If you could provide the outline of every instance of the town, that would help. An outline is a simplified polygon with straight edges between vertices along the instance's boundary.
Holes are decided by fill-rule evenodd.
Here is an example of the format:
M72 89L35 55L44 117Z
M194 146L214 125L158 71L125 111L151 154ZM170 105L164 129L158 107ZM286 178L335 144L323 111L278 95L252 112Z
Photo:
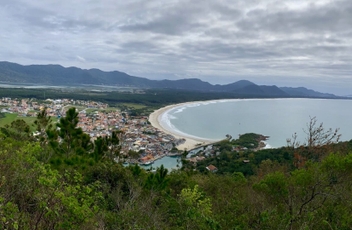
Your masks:
M35 99L14 99L5 97L0 100L1 113L17 113L19 117L36 117L39 111L46 108L48 116L58 119L64 115L69 108L75 107L79 114L79 120L78 127L91 136L92 141L99 137L109 136L114 131L119 131L123 133L120 137L121 150L120 155L124 156L124 159L130 163L139 163L143 165L147 165L152 164L155 160L168 155L173 156L179 154L175 146L184 143L185 139L177 139L173 136L162 132L150 125L147 116L142 116L130 117L127 112L121 111L116 108L110 108L107 104L99 102L67 99L47 99L44 101L39 101Z

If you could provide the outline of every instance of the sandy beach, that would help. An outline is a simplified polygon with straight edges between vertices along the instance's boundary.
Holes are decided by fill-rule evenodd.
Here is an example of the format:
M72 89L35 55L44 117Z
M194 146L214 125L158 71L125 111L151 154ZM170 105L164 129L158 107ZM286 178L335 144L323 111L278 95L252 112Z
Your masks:
M159 109L150 114L149 119L149 121L153 127L154 127L165 133L170 134L177 138L184 138L186 141L182 144L176 147L180 150L189 150L195 148L200 144L202 145L206 144L210 144L217 141L218 140L211 140L199 139L187 136L183 136L178 133L174 132L170 129L168 129L162 126L159 117L163 114L169 110L180 106L189 104L195 102L186 102L188 103L184 103L167 106Z

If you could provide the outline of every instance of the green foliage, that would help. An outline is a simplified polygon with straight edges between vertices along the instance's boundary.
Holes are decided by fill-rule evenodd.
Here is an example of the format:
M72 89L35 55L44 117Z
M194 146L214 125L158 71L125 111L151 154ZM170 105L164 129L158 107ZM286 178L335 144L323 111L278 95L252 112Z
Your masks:
M33 125L35 128L37 133L35 139L36 137L43 147L46 147L48 140L48 135L47 133L53 132L53 121L51 117L47 115L47 108L44 108L44 109L37 113L37 115L36 119L33 123Z
M187 90L163 89L152 89L144 90L143 93L120 92L116 91L108 92L91 92L90 89L80 89L78 88L73 90L65 89L46 89L2 88L0 92L0 97L34 98L40 100L44 100L47 98L58 98L56 99L70 98L76 100L92 100L107 103L111 106L121 106L122 109L133 110L137 113L146 112L151 112L155 109L159 108L163 105L182 103L182 102L211 100L227 98L241 98L241 95L235 93L223 92L204 92L198 91L196 92ZM258 97L254 95L246 95L247 98ZM46 96L44 98L44 91Z
M119 156L119 150L120 152L118 133L117 131L113 131L111 136L102 137L98 137L94 142L94 149L93 154L92 154L95 160L97 161L104 157L109 159L112 160Z
M234 172L232 175L232 176L235 182L236 181L238 183L246 183L247 181L247 180L243 174L244 173L238 172Z
M339 229L349 222L346 218L341 223L338 219L339 213L330 209L330 206L340 206L351 207L349 202L341 204L350 199L352 168L351 154L344 156L334 154L330 154L322 163L308 163L305 168L294 170L289 174L285 174L281 172L276 172L266 175L260 182L253 185L254 189L264 196L268 203L266 207L265 213L272 212L279 216L281 220L285 220L288 227L296 229L300 226L307 226L308 228L321 229L324 225L328 225L334 229ZM346 217L349 216L343 209L338 211L347 214ZM325 214L323 210L329 211Z
M82 177L78 174L71 174L61 175L57 170L52 170L50 165L44 164L36 160L36 156L40 154L41 149L40 145L26 142L20 142L9 139L0 141L1 150L0 153L0 171L2 180L0 186L0 215L1 227L12 229L20 229L37 228L41 229L64 228L80 228L88 223L93 224L97 209L96 203L101 197L98 191L98 184L86 185L82 184Z
M34 131L34 128L32 128L34 122L36 118L34 117L24 117L20 116L16 113L3 113L1 117L0 118L0 127L6 127L4 126L9 125L14 121L18 119L22 119L23 120L31 127L31 131Z
M8 137L13 138L17 140L22 140L22 141L26 140L30 140L32 137L31 131L29 125L22 119L16 119L18 120L14 120L10 125L5 125L5 127L1 127L0 129L3 134Z
M257 184L254 184L254 189L261 192L267 196L270 201L275 202L279 202L286 199L288 194L288 184L286 180L286 178L284 174L280 172L276 172L271 174L266 175L264 179Z
M38 112L36 120L34 121L34 125L36 129L36 131L40 132L41 135L45 135L45 131L49 128L51 128L51 117L48 116L47 112L47 108L45 108Z
M184 188L179 196L179 202L181 210L181 220L187 229L218 229L220 224L212 218L212 212L211 203L210 199L205 196L199 189L198 185L195 185L193 189L189 188Z
M93 147L90 142L90 138L88 134L83 133L82 129L77 127L78 121L79 121L78 117L78 113L75 108L71 108L66 112L66 116L61 118L57 126L58 130L56 135L54 134L48 134L51 138L51 142L56 144L52 144L52 145L58 153L64 154L68 156L74 152L80 154L84 154ZM59 137L61 141L57 142L59 141L54 138ZM56 131L51 131L54 132Z
M211 205L210 200L209 198L205 198L203 194L199 191L198 186L197 184L193 189L188 188L181 191L181 193L179 197L180 200L186 208L187 215L192 219L196 219L198 217L203 217L210 216L211 214Z
M199 163L198 169L211 163L219 168L218 174L200 172L191 170L169 172L162 166L154 172L147 172L137 165L125 167L112 160L118 155L119 139L117 133L108 138L98 138L93 147L76 127L76 112L72 110L60 123L60 131L48 128L44 113L39 119L41 130L47 129L46 136L43 132L44 141L26 136L28 128L23 122L17 122L0 134L0 229L349 229L352 224L352 158L350 142L327 146L320 149L325 157L318 160L308 159L303 167L293 167L293 160L296 149L288 148L238 152L232 151L232 143L226 142L220 143L222 152L215 158L211 158ZM70 152L60 151L69 148Z
M234 140L232 140L232 144L248 148L257 148L260 140L263 136L258 134L252 133L245 133L247 134L240 135L238 139Z
M225 174L229 173L240 172L247 176L254 175L257 169L262 162L266 160L270 160L274 162L278 162L288 168L293 168L293 150L288 148L272 149L266 149L255 151L250 150L238 152L232 150L232 144L228 141L224 141L219 144L220 151L221 149L220 155L213 157L206 158L206 159L197 163L196 169L200 172L206 173L208 171L204 168L211 164L212 164L218 168L217 174ZM183 162L185 168L190 166L190 162ZM245 163L244 160L248 160Z
M138 152L131 150L128 151L128 156L133 159L137 159L141 156L140 155Z
M164 190L167 186L169 180L167 177L168 170L163 167L165 166L161 165L161 167L157 168L157 169L154 175L154 173L149 174L146 181L145 186L146 189L154 190L158 190L159 191Z
M0 228L3 229L19 229L20 213L17 206L11 202L4 203L4 199L2 198L0 198L0 218L1 216L0 223Z

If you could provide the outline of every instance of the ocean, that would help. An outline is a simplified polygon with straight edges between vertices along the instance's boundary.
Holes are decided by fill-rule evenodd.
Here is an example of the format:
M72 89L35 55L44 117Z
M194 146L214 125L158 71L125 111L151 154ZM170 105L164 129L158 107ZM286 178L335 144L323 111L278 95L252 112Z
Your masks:
M352 139L352 100L314 99L231 99L227 100L221 100L189 103L172 108L159 117L160 124L166 129L185 136L206 139L217 140L224 139L226 134L230 134L235 140L239 135L252 132L271 137L266 141L268 147L275 148L285 146L287 138L291 138L294 133L296 133L301 144L305 143L306 137L305 131L309 122L311 117L316 117L318 124L322 123L325 130L338 128L341 135L341 140L346 141Z

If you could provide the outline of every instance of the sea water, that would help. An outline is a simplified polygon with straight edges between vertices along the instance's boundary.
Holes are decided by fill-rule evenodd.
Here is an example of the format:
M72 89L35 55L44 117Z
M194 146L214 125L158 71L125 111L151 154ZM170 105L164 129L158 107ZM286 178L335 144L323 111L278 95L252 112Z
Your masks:
M178 156L174 157L166 156L164 157L154 161L153 164L149 165L140 165L140 167L146 170L155 171L156 169L161 167L161 165L170 172L174 170L177 170L181 168L182 166L181 157ZM131 164L124 164L124 166L128 166Z
M167 111L159 117L159 121L164 128L184 136L215 140L224 139L226 134L230 134L235 140L239 135L252 132L264 135L271 137L267 141L268 146L275 148L285 146L287 139L296 133L301 144L306 143L306 136L307 125L312 117L316 117L318 124L322 123L325 130L338 128L341 135L341 140L346 141L352 139L352 100L320 99L230 99L228 100L220 100L214 101L196 102L178 106Z
M164 157L159 159L155 161L154 162L153 164L146 166L141 166L142 168L147 169L155 170L163 165L165 169L166 168L170 172L173 170L177 170L182 167L181 158L177 156L178 157L174 157L166 156Z

